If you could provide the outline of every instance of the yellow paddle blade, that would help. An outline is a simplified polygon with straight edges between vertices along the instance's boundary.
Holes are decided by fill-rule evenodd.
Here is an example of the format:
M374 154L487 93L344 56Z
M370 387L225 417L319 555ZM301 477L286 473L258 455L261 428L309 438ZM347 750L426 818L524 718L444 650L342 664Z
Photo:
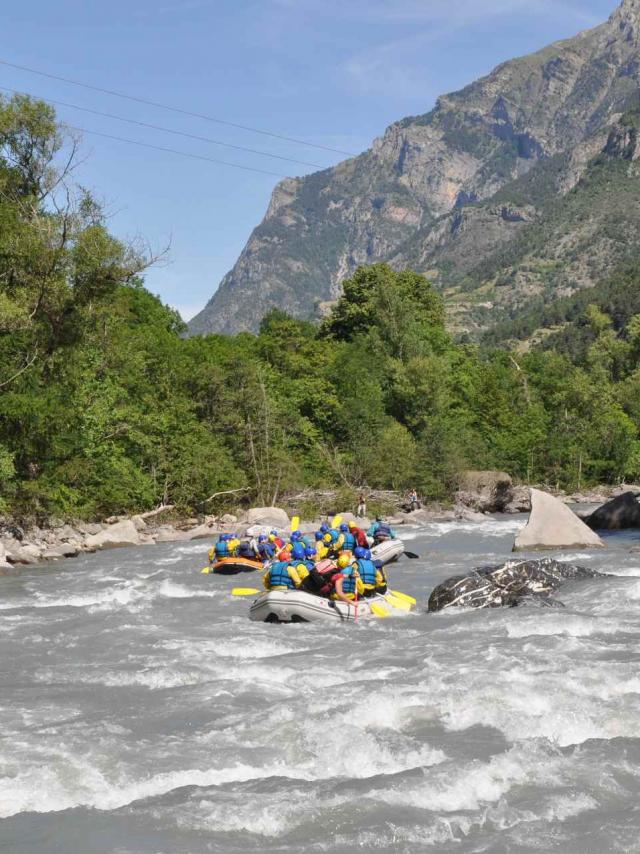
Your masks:
M261 591L257 589L253 588L233 588L231 592L233 596L239 597L248 596L252 596L259 595Z
M210 567L206 567L201 570L201 574L209 574L211 573L211 569Z
M291 531L292 533L298 530L300 524L300 520L299 516L295 516L292 518L291 525Z
M333 519L331 523L331 528L336 528L340 525L342 521L342 517L340 515L336 515Z
M388 604L395 609L404 611L409 612L413 607L411 603L392 594L386 594L384 597Z
M392 595L408 602L412 605L417 605L417 600L413 597L399 591L394 590L388 592L392 594Z
M371 610L374 615L381 618L385 618L389 616L390 612L385 608L381 605L377 603L371 603Z

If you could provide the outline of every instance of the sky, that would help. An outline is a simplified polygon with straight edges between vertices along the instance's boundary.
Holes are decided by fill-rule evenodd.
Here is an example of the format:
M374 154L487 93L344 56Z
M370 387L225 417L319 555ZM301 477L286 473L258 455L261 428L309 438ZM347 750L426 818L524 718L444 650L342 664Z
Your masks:
M602 22L615 8L616 0L269 0L112 0L108 3L82 0L31 0L4 17L0 60L209 117L198 118L83 88L0 64L0 92L8 97L13 89L66 104L55 106L60 120L84 131L76 179L104 202L112 232L125 239L144 239L156 254L168 249L164 262L146 271L146 286L188 319L204 306L264 215L278 176L300 175L335 164L347 156L324 148L359 154L393 121L430 111L438 95L458 89L505 61ZM76 106L297 161L264 156L76 110ZM216 119L314 144L317 148L210 121ZM97 136L97 132L187 153L189 157ZM275 174L263 174L210 162L219 160Z

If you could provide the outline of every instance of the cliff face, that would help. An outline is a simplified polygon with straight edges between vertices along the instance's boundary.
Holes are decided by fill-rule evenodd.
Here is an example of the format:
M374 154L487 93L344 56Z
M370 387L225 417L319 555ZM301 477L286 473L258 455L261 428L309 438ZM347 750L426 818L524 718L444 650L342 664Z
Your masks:
M549 286L548 275L542 284L530 279L524 288L514 271L524 253L504 251L555 212L559 202L575 192L609 142L609 133L622 114L640 102L640 0L625 0L605 24L531 55L504 63L487 76L456 93L442 97L430 113L396 122L363 155L302 179L286 179L276 187L265 218L254 231L234 268L227 274L205 309L190 324L191 333L226 332L256 329L264 313L275 305L303 318L315 315L320 304L338 297L342 280L361 264L386 260L398 267L409 265L429 273L445 290L461 328L486 325L486 318L473 313L479 301L473 290L491 293L484 306L510 305L509 299L493 298L497 282L515 295L511 303ZM564 281L565 290L590 284L592 274L583 268L573 281L570 270Z

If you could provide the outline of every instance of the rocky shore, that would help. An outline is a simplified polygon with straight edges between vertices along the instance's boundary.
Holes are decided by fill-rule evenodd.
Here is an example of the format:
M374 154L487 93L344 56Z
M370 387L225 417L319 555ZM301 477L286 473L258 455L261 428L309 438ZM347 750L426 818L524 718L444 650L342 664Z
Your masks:
M10 520L0 520L0 572L8 572L14 567L51 562L105 549L201 539L212 539L221 532L255 533L262 525L286 530L291 522L286 511L277 507L255 508L233 514L176 520L171 517L172 507L162 508L130 517L111 517L102 522L53 522L45 528L35 526L25 529ZM438 522L481 521L488 513L528 513L531 508L530 487L513 485L510 475L500 472L466 472L461 476L453 507L431 504L412 512L400 511L387 518L395 526ZM629 490L640 491L638 486L620 485L582 493L555 493L564 503L600 504ZM314 530L320 523L320 519L301 524L302 530ZM352 513L341 513L345 521L354 518ZM368 526L368 518L359 523Z

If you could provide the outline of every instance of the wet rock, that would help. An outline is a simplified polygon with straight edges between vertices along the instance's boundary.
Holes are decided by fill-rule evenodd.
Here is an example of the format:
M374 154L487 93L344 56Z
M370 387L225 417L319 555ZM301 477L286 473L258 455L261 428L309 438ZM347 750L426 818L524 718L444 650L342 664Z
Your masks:
M41 560L42 554L42 550L33 544L21 542L14 540L7 544L5 541L6 551L6 559L13 564L23 564L28 565L37 563Z
M507 473L494 471L467 471L462 474L459 481L459 489L455 496L456 503L478 512L489 513L503 512L513 498L513 485L511 477Z
M213 536L214 532L213 526L207 524L203 524L192 528L186 532L187 536L186 539L194 540L193 539L209 538Z
M85 545L89 551L126 546L138 545L140 542L140 538L139 534L131 520L124 520L108 526L97 534L87 537Z
M519 486L512 487L512 496L510 501L503 507L503 512L509 514L517 514L531 511L531 493L529 487Z
M238 523L238 517L232 514L227 513L220 518L219 522L224 525L230 525Z
M11 564L8 562L6 549L3 543L0 541L0 569L10 568Z
M640 528L640 504L638 500L639 494L634 492L627 492L614 498L596 510L584 519L585 523L593 530L616 530Z
M138 532L145 532L148 528L147 524L143 518L139 515L136 515L131 518L131 521Z
M103 530L104 526L99 523L81 523L77 525L77 529L79 533L87 536L91 536L95 535L99 533Z
M452 607L486 608L491 607L513 607L531 599L537 600L537 604L557 607L562 605L549 596L566 581L602 577L603 574L591 569L558 561L551 558L545 558L541 560L509 561L498 566L480 567L465 575L454 576L436 587L429 598L428 609L432 613Z
M536 489L531 489L532 509L528 523L516 536L513 551L522 551L548 549L581 548L604 548L604 542L560 500L546 493Z
M154 533L155 541L158 543L172 542L186 540L190 539L189 532L177 531L173 526L166 525L158 527Z

